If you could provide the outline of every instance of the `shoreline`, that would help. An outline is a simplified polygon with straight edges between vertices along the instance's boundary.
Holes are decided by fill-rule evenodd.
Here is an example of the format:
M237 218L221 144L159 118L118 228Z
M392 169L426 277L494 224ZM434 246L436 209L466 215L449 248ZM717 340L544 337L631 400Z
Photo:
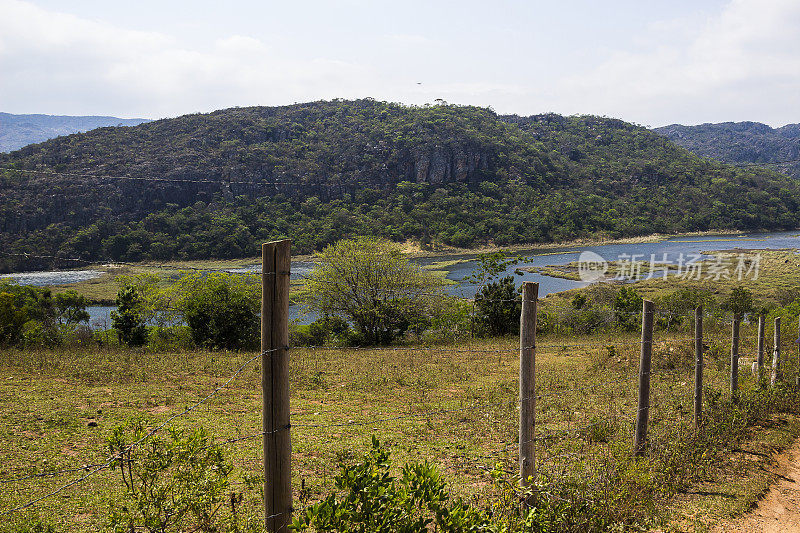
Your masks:
M656 243L675 238L705 237L710 236L729 237L775 233L783 233L800 232L800 228L783 232L766 231L760 232L747 232L739 230L715 230L669 234L665 233L657 233L641 236L612 239L608 238L584 238L548 243L528 243L503 246L490 244L471 248L462 248L443 246L433 250L422 249L416 241L399 242L401 250L408 258L417 259L477 255L502 251L512 253L524 251L544 252L536 255L545 255L549 252L566 248L620 244ZM220 270L228 268L237 268L260 263L260 256L232 259L217 259L213 258L182 261L178 260L157 262L147 261L132 263L127 262L111 263L100 261L71 269L59 269L59 271L84 270L94 268L104 268L106 272L112 269L126 267L156 269L162 268L179 270L181 269ZM298 254L291 257L292 261L313 261L315 254ZM716 242L705 239L696 242ZM763 239L751 238L747 240L757 241ZM6 274L19 274L24 272L14 272Z

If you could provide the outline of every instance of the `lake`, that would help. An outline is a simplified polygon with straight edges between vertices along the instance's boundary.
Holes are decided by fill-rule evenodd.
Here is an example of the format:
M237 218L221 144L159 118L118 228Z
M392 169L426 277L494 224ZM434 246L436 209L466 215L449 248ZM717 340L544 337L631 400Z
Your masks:
M530 261L508 268L506 274L513 274L516 268L529 266L540 267L551 265L564 265L578 260L582 252L591 251L608 261L612 261L635 255L641 260L649 261L652 255L656 261L677 261L681 255L686 256L712 250L740 248L745 249L795 249L800 247L800 232L779 232L730 235L714 235L673 237L657 242L575 246L556 248L522 250L519 255L529 256ZM439 269L446 272L447 279L458 282L447 287L448 293L466 298L473 298L478 289L476 285L464 281L476 268L475 254L466 254L419 259L418 263L424 266L443 261L458 260L456 264ZM34 272L2 275L15 279L20 283L40 286L68 284L99 276L103 272L91 270L76 271ZM525 272L520 276L514 276L518 286L525 281L539 282L539 296L588 285L588 282L555 278L536 273ZM99 327L110 323L110 313L113 307L103 306L94 306L87 309L91 317L90 323ZM311 261L292 261L292 271L294 278L301 278L308 274L313 266ZM290 316L305 324L314 318L301 316L299 306L291 306ZM260 264L255 264L226 271L235 273L260 272Z

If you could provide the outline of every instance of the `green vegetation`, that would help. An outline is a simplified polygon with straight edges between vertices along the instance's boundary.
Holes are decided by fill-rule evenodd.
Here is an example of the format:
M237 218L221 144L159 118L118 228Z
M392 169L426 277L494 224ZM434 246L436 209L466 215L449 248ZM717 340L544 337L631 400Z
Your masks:
M0 244L7 253L30 253L30 257L0 256L0 270L76 265L72 262L33 257L51 249L56 257L124 261L250 257L258 255L258 243L282 237L292 238L296 252L308 253L352 235L368 235L398 241L412 239L424 247L542 243L590 237L614 238L683 231L785 229L798 227L799 186L786 176L761 168L736 168L699 158L647 129L617 120L587 116L498 116L488 109L449 105L409 107L370 100L319 102L275 108L240 108L163 120L128 128L109 128L63 137L0 156L0 167L31 171L0 170ZM140 181L103 176L125 176L189 181Z
M728 375L731 315L753 309L794 322L800 314L800 292L793 252L764 252L759 280L656 280L619 286L602 284L549 297L540 302L537 347L537 476L531 489L520 488L516 475L519 340L510 335L473 339L468 335L475 318L463 300L423 309L425 332L391 324L394 346L304 348L294 343L289 368L292 409L292 448L295 525L301 530L453 531L603 531L663 527L701 507L707 515L696 519L701 526L752 502L770 479L759 473L757 482L735 483L756 468L760 441L777 451L800 432L800 393L793 384L798 359L789 357L782 368L786 381L772 388L741 371L737 402L730 397ZM0 508L13 508L56 489L122 453L113 473L103 470L28 509L11 515L0 531L183 530L245 532L259 529L260 441L260 368L251 352L227 351L222 343L184 344L193 326L170 326L170 320L187 309L201 309L212 325L215 309L249 310L254 289L247 276L185 274L168 288L154 275L122 277L120 293L132 292L131 308L148 321L147 347L120 346L98 335L81 343L62 343L51 350L41 343L0 349L0 480L14 489L0 492ZM345 287L370 287L362 303L374 316L387 309L407 310L408 275L420 276L435 289L441 286L408 264L393 245L373 238L341 242L324 250L315 288L336 279ZM631 454L639 354L637 330L643 295L656 300L649 442L643 458ZM692 426L693 308L701 302L707 310L704 423L698 432ZM315 344L340 343L352 334L349 315L330 315L306 331ZM477 275L487 287L516 260L503 254L482 255ZM686 493L721 482L730 504L718 508L686 497ZM750 315L741 324L740 355L745 362L755 353L755 323ZM47 291L20 287L31 309L39 309ZM131 443L169 420L166 430L124 456ZM339 260L359 270L337 270L331 278L319 273ZM515 290L507 303L498 313L515 313L518 296ZM388 293L374 290L376 280L398 282ZM782 353L793 353L793 338L783 336ZM376 298L394 304L387 307L369 307ZM17 286L9 283L5 294L13 295Z
M231 493L229 476L234 468L225 458L222 447L214 443L202 427L189 431L170 428L166 439L158 435L149 437L145 419L138 418L128 424L115 427L107 438L109 454L112 458L111 471L117 470L124 489L122 498L113 504L108 521L108 530L118 533L127 533L140 527L151 533L192 530L207 533L261 531L250 508L249 517L244 517L241 508L238 513L236 507L240 499L237 493Z
M308 295L309 307L323 317L320 324L330 325L329 316L337 316L353 323L355 331L350 340L356 344L388 344L401 337L410 329L419 335L429 327L431 318L446 302L447 298L441 288L443 284L442 279L426 272L403 256L398 247L389 242L372 238L361 238L341 241L327 247L317 255L313 270L305 284L304 291Z
M137 288L132 286L127 286L120 289L116 301L117 309L111 313L112 325L118 335L119 341L131 346L140 346L146 343L147 339L147 333L146 322L141 309L141 300Z
M739 163L769 165L772 169L777 169L795 178L800 178L800 124L790 124L777 128L772 128L765 124L754 122L706 124L693 126L671 125L653 129L656 132L662 134L677 144L684 147L701 156L708 157L728 163ZM770 163L781 163L774 166Z
M521 257L509 257L503 251L478 255L477 266L474 272L465 278L466 281L478 284L479 288L475 296L475 308L473 320L476 331L479 335L490 336L498 336L519 332L519 325L521 310L520 291L516 289L513 276L498 277L509 267L521 261Z
M8 279L1 279L0 284L0 347L15 345L56 345L68 337L75 337L77 326L89 319L85 310L87 299L72 290L53 296L50 289L19 285Z
M296 517L291 527L297 531L343 531L363 533L424 533L432 528L443 533L491 532L499 530L490 526L489 520L459 498L452 502L446 485L435 467L426 462L406 464L398 480L391 475L390 455L373 436L372 448L359 464L341 464L341 472L334 479L334 491L320 502L307 508Z
M741 375L740 403L733 404L727 394L728 316L707 320L706 423L699 437L691 427L691 377L693 370L690 321L657 331L653 357L651 435L647 455L637 460L631 453L633 415L636 411L637 335L614 329L589 336L548 333L537 342L537 383L543 397L537 402L537 477L528 513L519 512L519 500L526 494L515 484L516 452L518 341L513 337L456 341L448 346L411 345L385 349L294 349L290 364L293 423L293 483L298 520L312 525L356 523L366 515L367 495L378 491L410 512L392 525L446 516L445 510L505 531L585 531L642 527L669 520L672 501L694 485L708 486L730 475L732 449L764 451L749 442L772 426L796 434L798 427L782 421L797 415L800 400L794 387L761 388L747 372ZM54 471L107 462L110 442L119 450L137 439L137 427L154 428L210 393L253 356L253 352L157 351L104 346L69 346L55 350L0 350L0 461L3 465L0 480L42 474L0 493L0 506L7 509L47 493L86 471L50 476ZM210 484L208 505L220 506L213 518L219 531L231 531L234 516L243 532L250 517L259 524L260 441L222 442L260 432L259 366L248 364L234 380L197 410L174 420L173 432L160 433L154 444L137 448L133 490L121 481L120 472L101 471L58 496L10 517L0 530L17 530L39 523L59 531L86 531L108 528L111 523L145 525L145 515L163 518L173 499L136 498L147 487L175 495L174 509L188 509L199 487ZM743 325L741 353L754 352L754 323ZM731 490L731 502L751 499L762 484ZM397 508L374 506L376 521ZM183 514L185 521L201 524L202 508L195 514ZM792 357L785 368L787 380L797 371ZM372 434L384 443L383 451L374 451ZM147 419L130 427L129 418L144 414ZM787 354L793 339L785 338Z
M176 295L176 308L188 325L196 345L214 349L254 349L260 344L259 321L261 301L261 289L259 281L255 275L234 275L219 273L196 274L184 274L170 290Z

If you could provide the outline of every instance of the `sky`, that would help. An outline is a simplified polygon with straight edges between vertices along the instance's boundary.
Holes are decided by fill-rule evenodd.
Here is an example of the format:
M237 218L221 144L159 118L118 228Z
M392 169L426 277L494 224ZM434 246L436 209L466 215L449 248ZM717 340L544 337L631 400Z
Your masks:
M450 103L490 107L497 112L524 115L544 113L607 115L646 126L751 120L777 126L800 121L800 0L562 0L558 2L534 0L402 0L295 0L291 1L77 0L0 0L0 112L159 118L236 106L281 105L324 99L367 97L419 106L442 99Z

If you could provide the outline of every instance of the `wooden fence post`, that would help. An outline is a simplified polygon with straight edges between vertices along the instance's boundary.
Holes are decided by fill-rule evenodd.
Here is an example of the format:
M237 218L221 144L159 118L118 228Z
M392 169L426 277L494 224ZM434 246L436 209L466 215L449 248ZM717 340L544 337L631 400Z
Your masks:
M520 320L520 351L519 392L520 398L519 433L519 461L521 481L524 486L528 486L528 480L535 475L535 410L536 390L535 381L537 302L539 284L534 282L524 282L522 294L522 308Z
M800 388L800 316L798 322L798 338L795 343L798 345L798 356L796 372L796 387Z
M760 387L762 381L763 375L764 352L765 350L764 346L765 334L765 316L761 314L759 315L758 328L757 353L757 373L756 377Z
M771 387L775 385L777 381L781 379L780 374L780 317L776 317L774 320L774 343L772 367L771 374L770 383Z
M739 353L739 339L741 315L738 313L734 313L732 324L730 371L730 385L731 397L734 402L738 401L738 387Z
M654 303L644 299L643 304L639 382L638 405L635 432L634 455L642 455L645 450L648 428L650 396L650 379L653 333Z
M291 522L292 504L291 477L291 451L289 405L288 326L289 284L291 241L285 240L262 244L262 296L261 319L262 383L263 406L262 421L263 432L265 525L268 532L275 533L288 532L288 526Z
M699 429L702 423L702 397L703 393L702 389L703 383L703 308L700 306L695 309L695 378L694 401L694 426Z

